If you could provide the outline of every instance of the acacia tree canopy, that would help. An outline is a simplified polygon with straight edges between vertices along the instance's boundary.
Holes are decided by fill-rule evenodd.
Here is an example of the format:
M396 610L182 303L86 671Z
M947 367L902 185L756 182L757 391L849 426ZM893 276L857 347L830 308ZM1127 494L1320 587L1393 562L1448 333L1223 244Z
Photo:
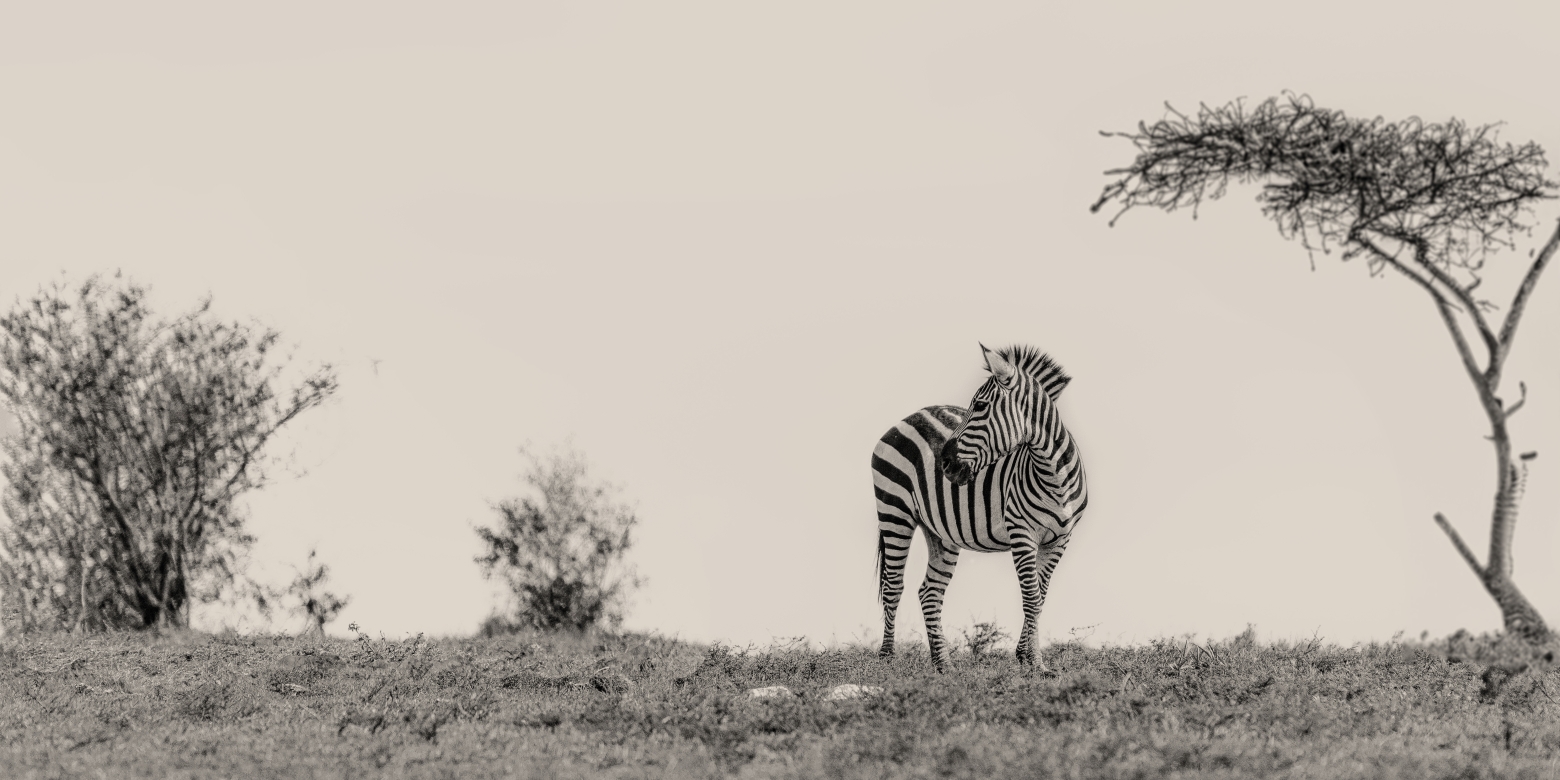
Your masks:
M145 303L146 288L93 276L72 293L57 282L0 319L0 396L17 417L19 430L3 440L4 509L10 521L0 528L0 589L25 628L135 628L188 625L190 601L213 601L236 582L251 541L237 497L266 483L264 447L281 427L334 394L338 382L332 367L323 365L278 398L280 366L274 359L278 333L239 323L223 323L209 316L209 300L173 320L158 319Z
M1202 106L1195 118L1176 112L1150 126L1140 122L1137 133L1103 133L1133 141L1140 154L1131 166L1106 172L1120 178L1106 186L1091 211L1117 199L1122 207L1112 222L1135 206L1152 206L1171 211L1223 196L1230 181L1263 183L1258 200L1286 237L1299 237L1309 249L1342 247L1344 260L1366 252L1374 272L1383 269L1388 259L1370 252L1372 240L1389 237L1420 256L1430 269L1462 274L1461 287L1473 284L1490 250L1513 247L1516 233L1530 233L1531 202L1552 197L1558 183L1543 176L1548 162L1537 143L1516 146L1498 141L1496 125L1470 127L1455 118L1443 124L1427 124L1416 118L1395 122L1350 118L1341 111L1316 108L1307 96L1288 95L1285 99L1271 98L1250 109L1238 101L1217 107Z

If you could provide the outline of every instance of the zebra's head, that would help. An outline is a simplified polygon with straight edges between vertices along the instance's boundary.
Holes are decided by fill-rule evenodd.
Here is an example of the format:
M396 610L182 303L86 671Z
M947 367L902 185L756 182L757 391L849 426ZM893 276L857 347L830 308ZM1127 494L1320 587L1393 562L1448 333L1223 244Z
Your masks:
M1024 443L1035 440L1040 433L1040 420L1055 413L1052 408L1055 398L1070 380L1048 356L1030 348L1016 347L1000 352L992 351L981 345L990 376L976 392L970 404L970 413L945 444L939 457L946 477L957 484L967 484L977 472L992 465L996 460Z

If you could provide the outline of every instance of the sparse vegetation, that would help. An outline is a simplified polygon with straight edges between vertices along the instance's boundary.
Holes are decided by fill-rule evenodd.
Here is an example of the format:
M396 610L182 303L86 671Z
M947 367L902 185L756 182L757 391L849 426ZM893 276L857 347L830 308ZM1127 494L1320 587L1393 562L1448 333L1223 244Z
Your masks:
M492 617L480 628L483 635L490 636L520 629L573 630L620 625L627 595L643 582L623 560L632 543L632 532L637 520L632 508L615 500L615 487L590 480L585 456L574 450L557 450L544 458L524 449L520 451L532 464L524 479L536 494L503 501L494 507L500 520L496 527L476 527L485 552L476 558L484 577L503 581L514 598L509 613Z
M1560 682L1550 649L1463 633L1442 641L1396 641L1342 649L1319 641L1260 643L1251 631L1225 641L1161 640L1138 646L1091 648L1070 642L1046 649L1056 674L1031 671L1004 654L956 655L953 672L937 676L923 650L880 661L868 646L816 651L799 642L764 649L704 646L639 635L522 632L471 640L384 640L356 630L357 638L117 634L0 641L0 763L12 778L105 775L116 777L697 777L850 778L945 777L1551 777L1560 753ZM843 682L883 687L880 695L838 702L823 701L823 693ZM747 688L785 684L799 697L749 701Z

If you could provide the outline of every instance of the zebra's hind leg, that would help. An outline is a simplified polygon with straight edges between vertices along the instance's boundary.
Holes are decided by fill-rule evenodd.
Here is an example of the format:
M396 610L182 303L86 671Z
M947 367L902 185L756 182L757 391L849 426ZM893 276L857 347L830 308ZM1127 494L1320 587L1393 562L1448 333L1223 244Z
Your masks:
M904 586L904 573L909 547L915 531L914 526L897 516L879 510L878 568L880 590L879 595L884 611L884 622L883 637L879 655L885 658L894 654L896 614Z
M1024 621L1015 655L1020 663L1037 666L1042 670L1049 670L1042 659L1037 656L1035 646L1038 618L1044 603L1050 577L1065 550L1070 536L1063 536L1043 546L1038 545L1026 535L1014 535L1012 552L1019 581L1024 612Z
M934 533L928 531L923 534L928 546L928 564L926 574L918 593L923 613L931 658L938 672L946 671L947 649L941 625L941 611L946 589L951 581L958 558L958 549L944 544Z

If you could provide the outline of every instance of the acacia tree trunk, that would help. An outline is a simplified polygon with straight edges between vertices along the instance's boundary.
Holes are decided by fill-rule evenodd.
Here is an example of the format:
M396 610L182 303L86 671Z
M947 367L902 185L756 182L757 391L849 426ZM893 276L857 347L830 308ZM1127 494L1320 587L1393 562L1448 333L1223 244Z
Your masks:
M1541 615L1512 580L1513 558L1511 553L1518 507L1526 482L1527 462L1537 453L1527 453L1520 457L1519 464L1512 462L1509 436L1504 421L1516 407L1500 411L1498 399L1496 403L1497 414L1492 415L1492 439L1495 445L1499 478L1492 516L1489 561L1488 565L1481 565L1446 518L1438 512L1435 519L1482 583L1501 611L1505 630L1535 642L1547 641L1552 634Z
M1508 575L1501 573L1486 574L1484 581L1486 588L1502 611L1504 625L1507 630L1535 642L1547 641L1552 634L1537 611L1520 591Z
M1553 635L1540 614L1512 580L1514 530L1527 475L1528 462L1536 456L1536 452L1523 453L1514 462L1507 421L1526 403L1526 386L1520 382L1522 397L1508 407L1497 395L1502 369L1516 332L1517 324L1537 279L1560 246L1560 223L1525 274L1498 335L1475 313L1473 321L1490 354L1484 368L1478 366L1458 324L1452 305L1432 284L1421 282L1435 300L1490 422L1497 467L1497 486L1491 520L1490 547L1487 566L1481 564L1444 515L1437 512L1435 519L1500 608L1505 630L1534 642L1548 641ZM1466 289L1452 288L1469 312L1479 311Z

